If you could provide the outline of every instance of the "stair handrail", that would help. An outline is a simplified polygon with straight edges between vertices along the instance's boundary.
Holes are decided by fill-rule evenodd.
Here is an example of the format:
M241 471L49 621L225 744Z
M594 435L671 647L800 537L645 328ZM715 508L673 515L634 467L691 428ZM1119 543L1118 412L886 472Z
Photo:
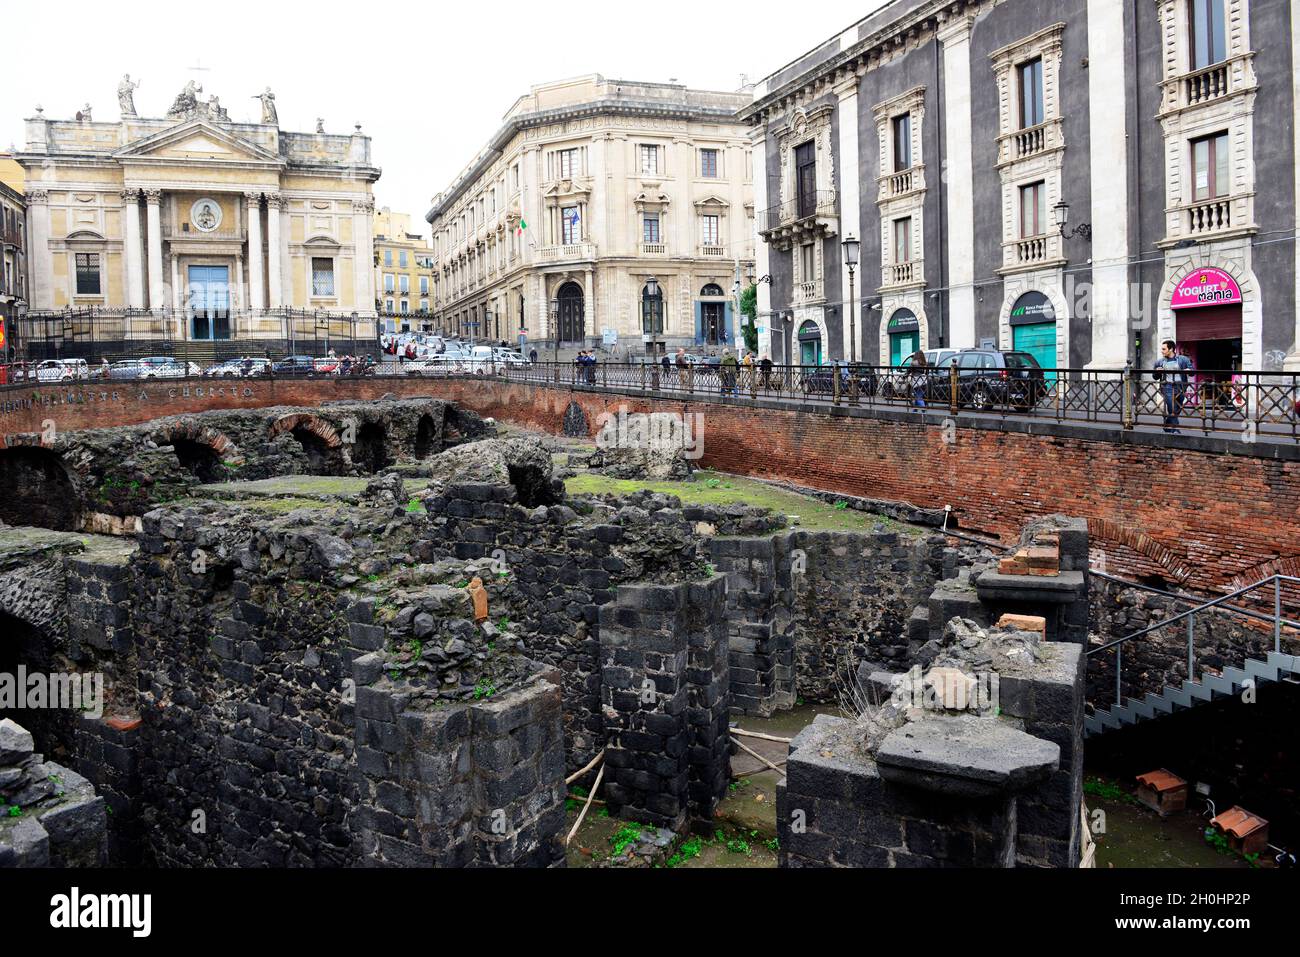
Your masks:
M1274 592L1274 614L1270 619L1274 627L1274 652L1281 653L1281 631L1283 620L1281 613L1281 589L1283 581L1300 585L1300 578L1276 574L1260 581L1218 598L1199 604L1188 610L1158 622L1139 631L1085 652L1086 658L1115 648L1115 701L1112 708L1117 709L1123 707L1124 697L1122 688L1123 644L1182 620L1187 620L1187 682L1193 681L1195 672L1194 623L1197 612L1223 606L1230 600L1265 586L1272 585ZM1294 627L1294 623L1287 620L1288 625ZM1228 605L1227 611L1236 610Z
M1190 609L1146 627L1139 631L1085 652L1089 656L1101 653L1186 618L1194 616L1197 612L1220 606L1233 599L1267 585L1273 585L1275 589L1275 614L1270 616L1259 613L1251 613L1241 609L1229 608L1228 610L1259 617L1275 623L1275 639L1280 636L1280 626L1285 623L1289 627L1300 627L1300 622L1282 618L1280 612L1280 587L1283 582L1300 584L1300 578L1284 575L1277 574L1231 593L1195 606ZM1280 647L1276 639L1274 651L1280 651Z
M1193 612L1208 604L1198 597L1169 591L1129 580L1090 568L1089 575L1125 586L1156 594L1194 607L1188 610ZM1220 605L1221 610L1251 619L1272 623L1275 619L1274 615L1233 605ZM1300 630L1300 619L1281 618L1281 626ZM1249 586L1247 590L1272 583L1272 578L1280 577L1285 580L1298 581L1286 576L1273 576ZM1118 640L1122 641L1141 636L1150 628ZM1174 618L1162 620L1151 627L1159 628ZM1233 596L1224 596L1214 601L1225 600ZM1095 650L1100 651L1113 646L1113 644Z

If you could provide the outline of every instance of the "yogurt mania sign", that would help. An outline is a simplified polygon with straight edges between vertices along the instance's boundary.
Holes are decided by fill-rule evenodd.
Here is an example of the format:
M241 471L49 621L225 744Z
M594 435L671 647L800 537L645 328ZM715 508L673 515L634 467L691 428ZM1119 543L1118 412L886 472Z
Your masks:
M1239 285L1233 277L1223 270L1213 267L1208 267L1190 273L1179 282L1173 293L1171 304L1171 309L1176 309L1220 305L1241 305L1243 300Z

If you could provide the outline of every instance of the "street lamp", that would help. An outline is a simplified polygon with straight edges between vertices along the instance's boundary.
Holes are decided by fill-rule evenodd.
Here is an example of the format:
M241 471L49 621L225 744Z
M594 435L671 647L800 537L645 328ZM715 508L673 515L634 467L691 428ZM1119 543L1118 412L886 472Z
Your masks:
M855 321L856 317L855 288L855 269L859 261L860 241L851 235L843 240L844 261L849 271L849 290L851 362L856 363L856 332Z
M558 324L559 310L559 301L557 297L550 300L550 331L553 341L553 347L554 361L556 364L556 374L558 378L559 346Z
M1066 229L1069 213L1069 204L1062 199L1052 207L1054 221L1062 238L1067 239L1077 235L1087 240L1091 239L1092 232L1091 225L1084 222L1067 233Z
M652 358L658 358L657 337L660 332L657 313L657 305L660 301L660 292L658 283L656 278L652 276L646 280L644 287L643 314L643 326L650 337L651 351Z

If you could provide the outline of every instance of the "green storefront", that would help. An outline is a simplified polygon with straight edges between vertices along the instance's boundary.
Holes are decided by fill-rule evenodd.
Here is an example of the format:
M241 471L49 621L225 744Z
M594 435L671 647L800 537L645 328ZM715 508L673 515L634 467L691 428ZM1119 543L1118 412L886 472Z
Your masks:
M892 314L887 327L889 342L889 363L891 367L897 367L920 348L919 322L915 314L907 308L900 308Z
M1056 369L1058 365L1057 352L1057 326L1055 310L1047 296L1039 291L1029 291L1020 296L1013 305L1010 317L1013 350L1030 354L1042 369L1049 370ZM1046 377L1049 384L1057 377L1050 374Z

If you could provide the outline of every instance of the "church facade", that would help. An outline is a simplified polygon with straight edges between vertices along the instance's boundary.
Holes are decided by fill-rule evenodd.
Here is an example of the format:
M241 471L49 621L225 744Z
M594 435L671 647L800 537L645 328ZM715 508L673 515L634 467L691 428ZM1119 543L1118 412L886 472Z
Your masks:
M261 122L233 122L216 96L200 100L201 89L190 82L161 119L136 116L132 82L125 76L118 92L120 120L96 123L88 107L73 120L49 120L41 112L26 121L27 147L16 157L26 170L30 249L28 338L55 335L78 337L90 321L95 340L287 340L318 337L322 321L346 324L360 340L376 336L372 254L373 185L381 173L372 163L370 139L357 129L350 134L299 133L281 130L272 92L259 94Z

